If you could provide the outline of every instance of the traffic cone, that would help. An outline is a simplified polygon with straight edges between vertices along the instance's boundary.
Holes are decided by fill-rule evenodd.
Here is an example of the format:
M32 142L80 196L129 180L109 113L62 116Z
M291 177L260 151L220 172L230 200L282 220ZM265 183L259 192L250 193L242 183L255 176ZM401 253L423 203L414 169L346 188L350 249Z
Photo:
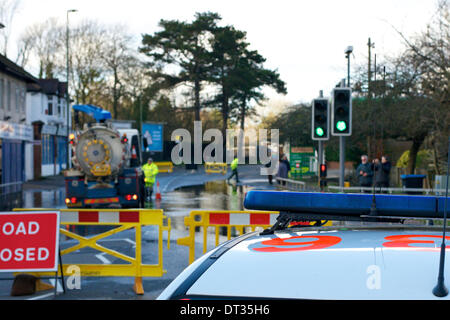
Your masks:
M160 189L160 184L161 183L157 182L157 188L155 198L157 200L162 200Z
M133 159L137 159L137 155L135 146L133 146L132 149L132 153L131 158Z

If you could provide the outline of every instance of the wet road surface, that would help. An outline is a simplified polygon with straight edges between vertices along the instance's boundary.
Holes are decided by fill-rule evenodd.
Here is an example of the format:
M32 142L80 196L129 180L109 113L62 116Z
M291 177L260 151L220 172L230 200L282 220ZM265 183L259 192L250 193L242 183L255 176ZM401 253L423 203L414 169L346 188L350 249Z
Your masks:
M164 231L163 268L168 271L162 278L144 278L143 283L145 292L144 296L137 296L132 289L134 278L110 277L106 278L94 277L81 277L81 290L69 290L64 294L58 295L55 299L155 299L178 274L188 266L188 247L176 245L176 239L188 236L188 231L184 225L184 217L189 215L192 210L243 210L243 204L245 193L252 189L274 189L275 185L269 185L266 177L259 175L259 166L245 166L240 169L240 182L237 186L233 179L229 185L226 180L227 175L215 174L207 174L201 169L196 171L176 170L171 174L158 174L162 196L162 201L154 201L147 204L147 208L163 209L165 215L171 219L172 226L171 239L171 249L167 251L167 233ZM29 183L25 187L23 193L23 208L65 208L65 190L63 178L55 177ZM63 256L63 263L106 264L124 263L123 261L90 248L84 248L76 252ZM128 230L102 240L98 242L103 246L130 256L134 256L135 240L134 230ZM158 264L157 247L158 231L156 227L147 226L142 229L143 238L142 255L144 264ZM54 299L52 292L46 291L30 296L13 298L8 295L13 281L0 281L0 299ZM90 227L80 226L75 232L88 237L106 231L109 227L102 226ZM78 241L63 237L61 241L61 249L76 245ZM201 244L196 245L196 258L200 257L203 253ZM213 233L208 244L208 250L214 248ZM222 235L221 242L227 239Z

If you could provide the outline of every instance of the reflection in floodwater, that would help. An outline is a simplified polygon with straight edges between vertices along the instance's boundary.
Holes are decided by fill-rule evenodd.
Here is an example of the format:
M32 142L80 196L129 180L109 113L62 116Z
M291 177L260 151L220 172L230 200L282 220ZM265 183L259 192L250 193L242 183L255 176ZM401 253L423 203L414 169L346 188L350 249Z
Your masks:
M23 208L47 208L62 209L66 208L65 201L65 188L60 188L52 190L35 190L37 189L29 190L23 190Z
M180 230L185 230L184 217L189 215L192 210L244 210L243 204L245 195L249 188L245 186L237 186L233 184L227 184L226 181L214 181L197 186L181 188L175 191L164 193L160 201L153 200L152 204L147 202L146 207L152 209L163 209L166 216L172 219L172 228ZM65 187L52 190L38 190L36 189L23 191L23 208L47 208L62 209L66 208L65 202Z
M157 209L163 209L165 215L171 218L172 222L172 228L180 230L185 230L184 217L189 215L191 211L196 210L244 210L243 204L247 187L243 186L230 185L223 181L214 181L208 182L203 185L190 187L181 188L175 191L163 194L162 200L148 204L148 208Z

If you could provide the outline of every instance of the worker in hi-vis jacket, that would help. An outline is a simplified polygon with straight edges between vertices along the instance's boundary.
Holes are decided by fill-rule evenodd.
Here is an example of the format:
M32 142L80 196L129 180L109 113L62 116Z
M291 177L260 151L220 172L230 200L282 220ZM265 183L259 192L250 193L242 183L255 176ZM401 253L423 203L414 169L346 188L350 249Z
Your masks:
M154 182L155 184L156 177L159 172L158 166L154 163L152 158L149 158L147 163L141 167L144 174L145 187L146 193L146 197L150 202L152 198L153 188Z
M239 183L238 170L238 165L239 161L237 157L231 162L230 166L232 170L232 174L228 177L227 182L229 182L230 181L232 177L236 176L236 183Z

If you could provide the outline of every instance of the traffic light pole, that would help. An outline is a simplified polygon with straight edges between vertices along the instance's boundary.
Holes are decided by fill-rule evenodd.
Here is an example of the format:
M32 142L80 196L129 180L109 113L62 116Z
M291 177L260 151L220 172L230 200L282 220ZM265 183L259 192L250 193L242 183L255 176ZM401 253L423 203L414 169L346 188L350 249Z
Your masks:
M339 184L340 188L343 188L344 186L345 170L345 136L340 136L340 153L339 151L340 156L340 160L339 179ZM345 87L345 79L342 79L341 84L341 88Z
M319 175L318 182L319 186L321 189L321 191L323 186L322 182L322 178L320 174L320 166L325 163L324 162L323 156L324 154L323 146L323 142L324 141L320 140L318 142L318 173L319 171L318 177ZM323 98L323 90L320 90L319 95L320 98ZM329 119L326 120L329 121Z
M345 138L344 136L340 136L340 168L339 181L339 185L342 189L344 186L345 168Z
M320 173L320 167L323 163L323 141L318 141L318 176L318 183L320 188L322 185L321 181L322 179Z

